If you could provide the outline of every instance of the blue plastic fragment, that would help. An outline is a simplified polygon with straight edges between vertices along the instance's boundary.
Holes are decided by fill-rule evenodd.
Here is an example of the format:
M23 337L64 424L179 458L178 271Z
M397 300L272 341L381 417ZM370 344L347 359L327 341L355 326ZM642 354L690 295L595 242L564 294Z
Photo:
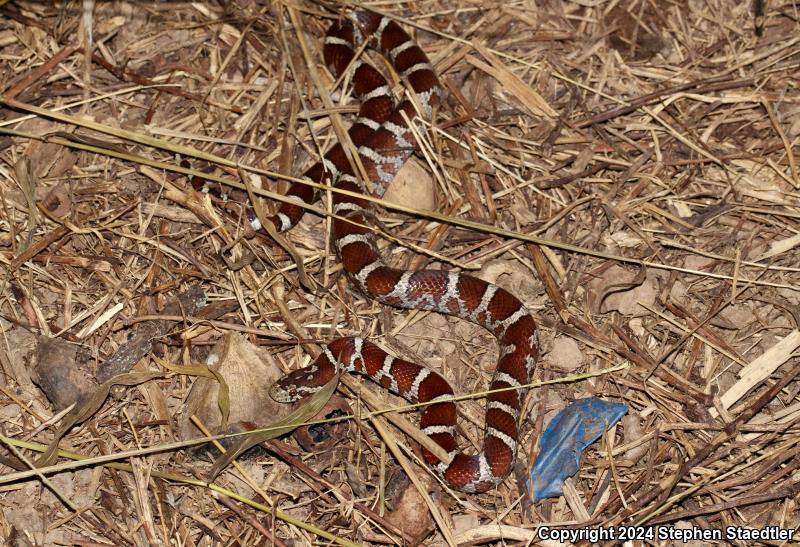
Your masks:
M534 501L561 496L564 480L574 475L578 472L582 455L585 449L601 436L603 432L620 420L628 410L628 406L620 403L611 403L595 398L584 398L571 403L552 419L543 434L540 443L540 451L530 475L531 494Z

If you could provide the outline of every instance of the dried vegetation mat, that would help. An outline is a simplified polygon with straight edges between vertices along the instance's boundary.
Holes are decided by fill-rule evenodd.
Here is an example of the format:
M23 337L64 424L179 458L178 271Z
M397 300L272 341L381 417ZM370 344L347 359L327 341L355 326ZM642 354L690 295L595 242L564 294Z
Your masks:
M335 81L322 63L321 41L331 20L354 6L332 3L231 0L215 2L0 2L0 411L3 417L0 533L10 545L555 544L538 538L537 527L592 528L626 525L660 526L664 530L798 528L800 481L800 175L797 158L800 135L800 5L795 1L684 0L378 3L414 34L442 77L447 97L420 138L424 146L397 178L394 192L375 211L385 253L398 266L467 269L518 294L539 322L543 351L526 405L518 473L487 494L453 494L421 466L414 412L375 413L404 405L371 383L345 378L324 414L334 422L269 440L206 483L217 448L197 449L199 432L237 431L272 423L289 410L265 397L269 384L286 371L309 363L326 342L344 334L365 334L393 353L440 369L460 395L484 391L499 353L492 336L461 320L382 307L360 296L343 276L329 242L328 196L280 244L250 232L242 212L249 192L268 215L289 183L329 147L355 111L350 76ZM628 416L588 450L564 497L533 504L520 486L545 423L570 401L589 395L628 404ZM484 403L477 397L459 403L461 443L479 446ZM227 199L193 190L192 174L221 186Z

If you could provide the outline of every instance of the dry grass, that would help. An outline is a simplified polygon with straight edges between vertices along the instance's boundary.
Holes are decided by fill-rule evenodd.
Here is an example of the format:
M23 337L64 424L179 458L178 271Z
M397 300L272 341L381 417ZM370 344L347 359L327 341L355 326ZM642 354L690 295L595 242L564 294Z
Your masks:
M6 462L24 470L52 438L61 417L35 383L34 362L54 374L68 365L89 371L156 371L159 378L117 391L59 442L64 452L48 472L21 479L7 466L0 482L0 532L11 545L304 544L329 541L383 544L514 543L534 540L537 525L596 527L634 524L701 528L800 526L800 361L800 167L800 5L793 1L674 0L447 3L379 4L414 31L445 82L448 98L425 136L426 150L410 179L435 192L439 217L388 204L378 211L393 261L408 266L476 268L520 296L535 311L546 353L537 370L537 380L555 380L579 373L596 373L589 379L532 389L522 451L532 456L545 421L572 399L590 395L628 403L629 417L589 450L565 497L533 505L522 498L514 477L483 496L454 495L428 478L395 418L367 414L371 408L397 405L371 386L349 379L344 390L359 415L346 439L324 453L308 456L287 439L269 444L268 453L223 474L217 487L202 484L209 465L180 449L177 426L194 376L167 370L158 363L200 364L223 335L235 331L254 345L270 346L272 369L298 367L339 334L365 333L396 353L441 367L461 394L483 390L498 352L492 338L476 327L433 315L384 309L352 292L329 247L325 201L286 237L293 257L266 238L250 239L234 206L192 193L180 162L238 189L233 201L246 201L245 181L255 193L275 199L335 138L353 108L321 63L320 38L343 5L267 2L5 2L0 30L3 101L0 142L0 397ZM382 493L400 464L428 497L384 504ZM480 439L481 401L460 404L465 443ZM199 284L211 305L196 313L178 302L177 295ZM70 459L105 455L116 463L69 468ZM141 337L140 323L161 338L154 353ZM58 350L47 338L58 338L77 351ZM424 517L403 531L416 511ZM269 423L269 411L252 419Z

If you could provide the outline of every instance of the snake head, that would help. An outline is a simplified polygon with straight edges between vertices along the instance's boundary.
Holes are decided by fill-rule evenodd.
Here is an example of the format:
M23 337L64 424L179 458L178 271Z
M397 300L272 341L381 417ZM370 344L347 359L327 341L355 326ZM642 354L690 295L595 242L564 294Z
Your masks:
M274 401L282 403L293 403L301 398L297 391L297 387L296 383L292 382L291 377L287 376L276 382L269 388L269 395Z
M269 394L271 398L277 402L286 403L292 403L305 398L320 390L324 383L324 378L320 379L315 373L317 368L313 366L294 371L285 376L273 384L269 389Z

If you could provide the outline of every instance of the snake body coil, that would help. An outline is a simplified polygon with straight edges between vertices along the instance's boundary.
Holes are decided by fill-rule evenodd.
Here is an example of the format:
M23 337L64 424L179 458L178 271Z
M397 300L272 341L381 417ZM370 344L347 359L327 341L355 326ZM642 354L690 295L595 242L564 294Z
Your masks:
M443 91L426 55L401 27L390 19L359 10L350 18L334 23L326 35L324 50L325 61L337 77L353 63L353 86L361 101L359 113L349 133L376 194L381 196L390 182L415 149L415 137L405 121L430 116ZM368 201L334 192L333 209L338 218L333 221L333 241L346 273L363 293L384 304L401 308L429 310L459 317L485 327L499 339L500 357L489 389L515 388L530 382L538 355L538 338L535 322L522 302L506 290L466 274L434 270L408 271L392 268L382 261L369 228ZM441 401L423 408L419 427L451 456L450 464L444 463L425 450L424 457L452 488L467 492L483 492L499 483L510 473L517 449L523 391L512 389L488 395L483 448L476 456L459 453L455 436L456 410L453 402ZM430 369L389 355L376 345L357 337L344 337L331 342L320 357L310 366L292 373L274 385L270 393L278 400L291 401L320 389L339 369L362 373L410 402L428 402L450 397L454 393L445 379ZM362 192L342 146L337 144L303 176L314 182L334 184L339 189ZM394 107L389 85L380 73L364 61L354 60L355 52L364 42L386 56L402 79L414 90L419 110L408 97ZM280 231L289 230L303 214L301 205L284 204L272 221ZM315 200L315 192L309 185L295 184L287 194L307 204Z

